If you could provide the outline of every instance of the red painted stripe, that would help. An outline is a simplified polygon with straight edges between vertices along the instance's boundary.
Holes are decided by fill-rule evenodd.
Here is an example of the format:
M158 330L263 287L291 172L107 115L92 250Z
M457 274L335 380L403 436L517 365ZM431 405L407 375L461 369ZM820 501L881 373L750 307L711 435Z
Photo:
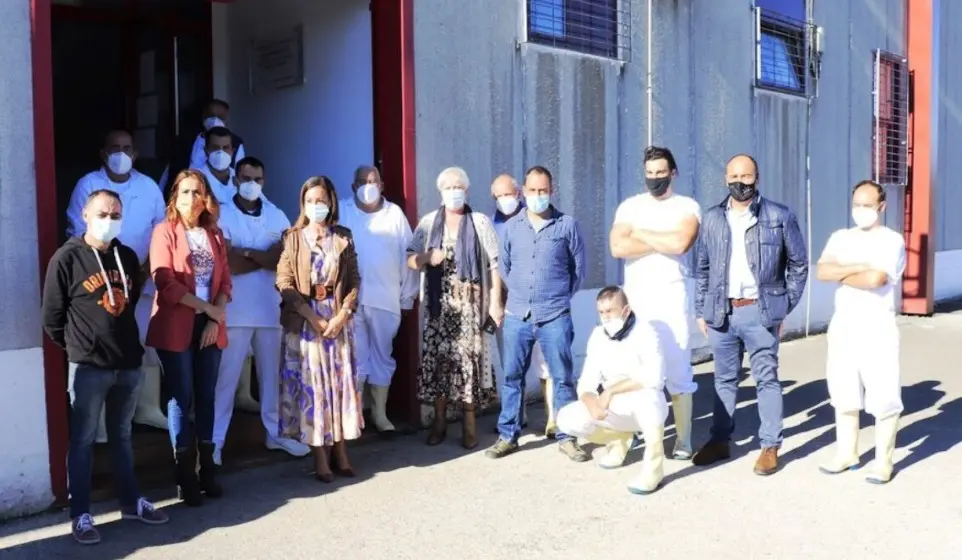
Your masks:
M36 184L39 263L41 289L48 262L59 246L57 190L55 178L51 17L51 0L31 0L31 37L34 129L34 153ZM44 377L51 485L56 501L62 503L67 501L67 484L66 461L68 433L66 386L66 367L63 352L44 336L43 339Z

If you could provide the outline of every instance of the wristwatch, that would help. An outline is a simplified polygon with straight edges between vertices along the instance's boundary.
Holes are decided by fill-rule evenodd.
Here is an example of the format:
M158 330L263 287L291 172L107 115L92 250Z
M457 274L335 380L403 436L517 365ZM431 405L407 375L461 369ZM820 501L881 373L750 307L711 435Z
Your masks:
M348 315L353 316L354 312L352 309L348 308L344 308L345 311Z

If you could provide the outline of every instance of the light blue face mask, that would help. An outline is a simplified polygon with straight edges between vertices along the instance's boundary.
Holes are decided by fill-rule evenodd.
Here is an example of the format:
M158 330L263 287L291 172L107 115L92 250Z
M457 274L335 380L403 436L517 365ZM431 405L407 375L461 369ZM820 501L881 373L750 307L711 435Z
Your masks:
M550 196L546 194L539 194L537 195L529 195L525 197L525 202L528 209L535 214L540 214L548 209L550 202Z

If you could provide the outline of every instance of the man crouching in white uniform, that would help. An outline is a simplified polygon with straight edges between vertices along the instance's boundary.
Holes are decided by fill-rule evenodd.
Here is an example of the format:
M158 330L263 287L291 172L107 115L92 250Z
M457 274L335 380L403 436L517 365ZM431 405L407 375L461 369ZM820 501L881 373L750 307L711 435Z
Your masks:
M858 442L859 411L863 408L875 417L875 463L866 478L869 483L884 484L892 478L893 456L899 417L903 409L899 365L899 333L896 321L895 298L905 265L905 244L901 234L881 225L880 217L885 208L885 189L875 182L862 180L853 190L852 215L856 227L837 231L832 234L817 265L818 280L840 283L835 294L835 309L827 333L828 348L826 374L831 403L835 409L837 442L835 458L819 467L823 473L834 474L856 469L859 464Z
M664 425L668 408L664 393L665 367L657 332L648 322L637 320L622 289L615 285L601 290L597 297L597 307L602 324L593 331L588 341L586 361L577 386L578 400L559 410L557 421L559 430L594 443L607 445L607 454L598 462L602 468L616 468L624 464L634 433L642 432L646 444L640 474L629 483L628 490L637 494L648 494L657 490L663 478L664 451L663 446ZM603 389L599 396L599 386Z

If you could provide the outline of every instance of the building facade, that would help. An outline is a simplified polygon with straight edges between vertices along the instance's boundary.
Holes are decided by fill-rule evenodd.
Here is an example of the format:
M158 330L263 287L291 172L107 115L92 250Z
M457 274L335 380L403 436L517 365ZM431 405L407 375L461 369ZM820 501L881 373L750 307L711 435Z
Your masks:
M814 263L832 230L849 226L850 186L864 178L878 178L888 189L887 225L906 233L910 252L902 310L930 314L934 301L962 296L962 226L947 213L962 201L962 191L951 182L962 160L945 156L962 137L962 75L954 68L962 55L955 35L940 30L962 25L962 5L942 0L727 0L720 2L641 0L492 0L454 3L446 0L230 1L177 0L171 4L204 13L197 19L160 33L162 50L142 48L122 72L141 87L127 86L122 119L134 132L146 165L164 160L162 134L182 134L199 126L198 103L211 94L232 103L231 126L243 135L248 153L266 161L270 197L291 216L297 213L297 190L308 175L328 174L345 196L354 166L375 161L382 168L390 198L401 204L411 221L439 206L434 177L449 164L465 167L473 182L468 201L477 209L494 211L487 184L501 172L520 176L529 165L542 164L555 173L557 207L577 217L588 246L588 278L574 305L578 357L595 322L592 298L599 287L621 281L622 267L607 251L607 236L618 202L644 188L642 150L651 143L672 148L681 170L675 189L707 206L724 199L724 164L734 153L752 153L760 163L760 192L795 209ZM47 260L62 240L61 213L78 171L93 166L101 130L91 130L91 160L65 162L70 112L56 110L67 99L57 46L65 25L83 21L129 21L111 14L139 3L104 0L17 0L0 3L0 69L0 250L0 279L9 296L0 300L0 418L5 426L0 445L17 453L0 465L0 517L37 511L65 498L66 403L63 358L40 334L40 283ZM402 326L401 369L391 393L396 409L409 417L418 414L413 392L419 335L416 323ZM785 331L805 334L821 330L829 321L831 287L812 280ZM144 86L145 68L157 66L153 89ZM161 111L139 112L157 93ZM281 62L267 60L281 48L288 53ZM147 112L172 121L150 124ZM200 47L189 49L185 29Z

